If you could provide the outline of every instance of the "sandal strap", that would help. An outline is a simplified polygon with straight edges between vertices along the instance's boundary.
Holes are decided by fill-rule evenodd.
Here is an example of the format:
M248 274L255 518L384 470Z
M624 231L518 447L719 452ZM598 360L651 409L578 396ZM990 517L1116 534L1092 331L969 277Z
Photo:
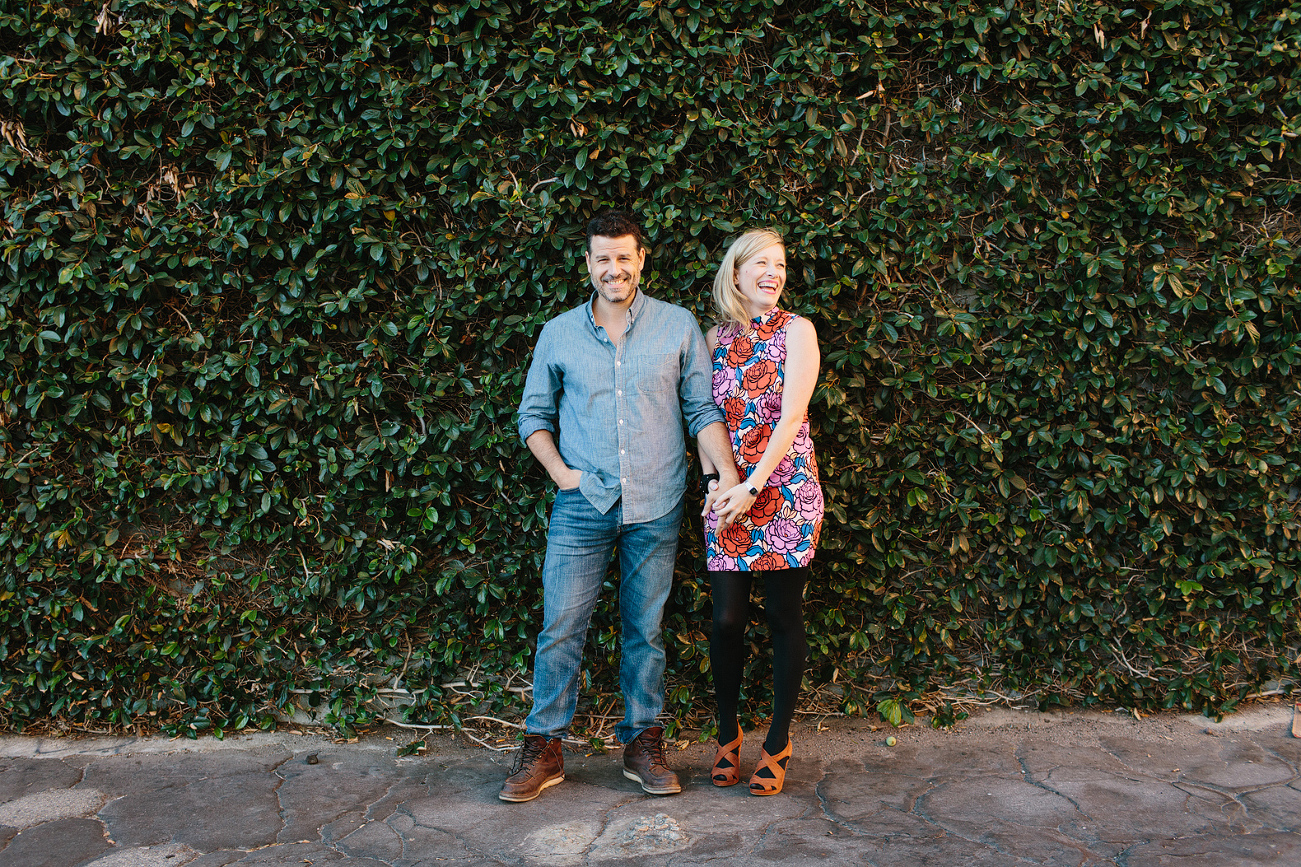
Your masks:
M716 754L713 768L711 772L711 779L717 784L733 785L739 781L739 753L743 739L743 734L739 732L737 737L730 743L720 746Z
M786 747L775 756L769 754L765 747L761 752L760 761L750 781L750 788L753 793L774 794L781 791L789 761L793 753L793 745L789 739ZM760 776L765 769L772 776Z
M742 745L743 735L738 735L736 739L725 745L720 746L717 751L715 761L715 768L725 759L730 761L729 755L735 754L739 756L739 752ZM732 766L735 767L736 763L732 761Z

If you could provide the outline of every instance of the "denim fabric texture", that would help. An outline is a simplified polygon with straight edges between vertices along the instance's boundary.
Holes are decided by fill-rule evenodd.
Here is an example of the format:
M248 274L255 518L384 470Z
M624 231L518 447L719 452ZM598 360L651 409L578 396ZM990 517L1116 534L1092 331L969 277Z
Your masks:
M684 505L682 495L666 514L648 522L624 523L620 504L602 513L576 489L558 491L551 513L543 573L544 627L538 639L534 665L533 706L525 725L528 733L560 738L567 734L576 709L581 661L590 620L614 549L618 549L620 573L619 600L622 628L620 682L626 714L615 730L621 742L627 743L653 724L663 708L665 655L661 631L661 614L670 592Z
M594 321L591 300L550 320L541 332L526 381L517 420L522 441L540 429L551 431L566 465L582 472L578 489L596 509L605 514L620 500L625 524L654 520L672 510L684 494L687 465L682 420L693 438L707 425L725 420L712 398L710 356L699 326L690 310L638 293L628 312L628 326L618 348Z

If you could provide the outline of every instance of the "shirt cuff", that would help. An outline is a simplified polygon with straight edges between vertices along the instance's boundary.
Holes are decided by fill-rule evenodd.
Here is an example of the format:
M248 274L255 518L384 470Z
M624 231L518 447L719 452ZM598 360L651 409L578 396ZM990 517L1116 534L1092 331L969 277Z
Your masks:
M716 422L725 424L726 420L724 415L716 406L711 404L712 412L706 411L693 416L688 429L689 435L694 438L705 428L711 424Z
M555 428L553 424L541 419L521 419L518 426L521 442L527 444L527 441L530 436L540 430L545 430L555 434Z

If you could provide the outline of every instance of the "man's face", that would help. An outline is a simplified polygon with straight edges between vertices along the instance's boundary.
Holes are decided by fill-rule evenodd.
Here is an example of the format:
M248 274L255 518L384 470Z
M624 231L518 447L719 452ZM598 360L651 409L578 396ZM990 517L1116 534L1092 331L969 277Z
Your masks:
M596 235L590 239L590 249L584 254L592 285L602 298L611 303L622 304L632 298L637 288L645 257L645 250L639 249L635 236L608 237Z

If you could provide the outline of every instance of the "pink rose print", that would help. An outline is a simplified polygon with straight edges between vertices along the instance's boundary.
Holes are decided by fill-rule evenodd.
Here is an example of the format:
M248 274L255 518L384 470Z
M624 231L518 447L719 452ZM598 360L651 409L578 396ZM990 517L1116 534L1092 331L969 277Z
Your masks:
M779 392L775 394L767 394L755 401L755 414L761 420L773 426L780 418L782 396Z
M728 571L731 564L730 558L720 556L708 558L707 567L709 571Z
M783 486L789 483L796 471L794 463L789 456L784 456L772 473L769 482L770 485L775 484Z
M732 377L727 369L715 369L712 378L712 393L715 403L721 405L723 401L731 391L732 383Z
M769 542L771 550L777 553L787 553L794 552L802 540L799 524L780 514L769 525L764 535Z
M765 349L765 357L771 360L780 362L785 360L786 356L786 332L783 330L776 333L767 343Z
M798 487L794 493L794 508L799 515L811 518L822 514L824 506L824 498L819 483L808 481Z

